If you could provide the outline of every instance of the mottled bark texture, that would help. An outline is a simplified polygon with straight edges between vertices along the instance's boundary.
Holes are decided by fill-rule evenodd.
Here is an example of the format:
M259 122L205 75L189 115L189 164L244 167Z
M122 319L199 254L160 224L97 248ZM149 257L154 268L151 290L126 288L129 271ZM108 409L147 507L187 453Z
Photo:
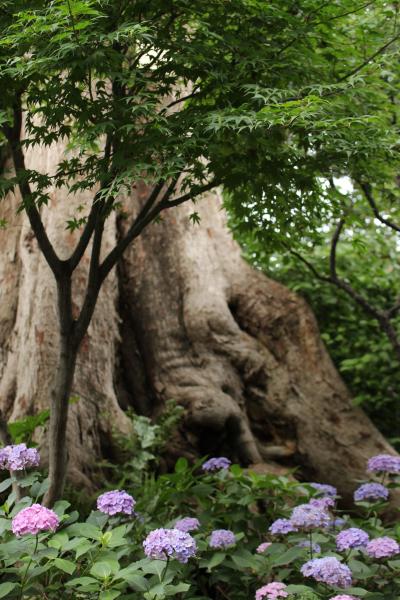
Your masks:
M156 415L170 397L185 406L185 417L169 448L170 456L223 453L246 465L273 461L277 464L298 465L302 476L335 484L347 497L354 488L354 479L363 477L367 458L376 453L393 451L360 409L352 407L350 398L321 341L315 320L305 301L251 267L240 257L240 250L228 232L219 197L215 191L198 201L195 208L201 217L201 224L193 226L188 218L194 207L190 203L163 213L162 222L151 224L127 251L117 270L112 271L102 288L92 322L79 352L72 391L80 400L71 405L68 427L69 474L78 485L89 485L92 465L111 451L113 429L130 430L124 411L130 405L143 414ZM10 198L1 204L1 216L7 218L10 226L0 233L0 287L0 409L11 421L48 407L59 354L55 282L23 215L14 213L19 198ZM58 253L67 258L78 236L65 230L65 222L87 198L69 196L62 190L54 191L50 207L41 209L43 220ZM128 218L108 221L103 243L103 256L121 234L148 191L140 186L124 206ZM28 156L28 165L51 172L62 152L62 146ZM89 262L87 255L73 277L75 307L81 306Z

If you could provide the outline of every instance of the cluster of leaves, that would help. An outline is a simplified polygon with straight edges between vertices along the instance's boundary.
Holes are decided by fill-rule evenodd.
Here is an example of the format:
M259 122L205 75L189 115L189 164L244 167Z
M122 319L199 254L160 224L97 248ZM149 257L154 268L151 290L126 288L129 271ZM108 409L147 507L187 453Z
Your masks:
M268 580L286 581L290 600L326 600L340 591L306 581L299 572L300 566L309 559L309 550L298 545L307 535L297 532L283 538L270 537L271 545L261 555L256 552L257 546L268 539L267 527L273 519L287 516L294 505L307 501L316 492L311 487L286 478L245 471L236 465L214 474L199 474L200 463L190 466L185 459L179 459L172 474L164 475L144 486L130 491L135 493L138 511L133 517L123 516L110 517L94 510L85 521L80 520L77 512L65 501L59 501L54 508L61 520L57 533L41 533L38 537L26 535L16 539L10 530L12 518L23 508L40 499L48 482L40 482L37 472L17 480L27 494L20 501L11 493L0 508L0 558L2 570L0 598L58 599L61 593L63 598L94 600L140 600L161 600L167 597L175 597L184 600L205 600L229 598L248 600ZM353 550L342 556L335 547L336 529L329 528L313 533L313 541L321 546L323 555L335 556L346 561L353 573L353 587L345 591L357 598L369 600L393 600L400 592L400 560L376 561L367 558L358 550ZM184 566L173 559L168 562L146 558L143 553L142 542L148 532L158 527L173 527L176 519L185 516L196 516L202 525L194 535L198 549L197 556ZM389 535L400 538L400 528L384 526L377 515L384 505L359 504L365 515L352 518L342 514L348 523L363 527L372 536ZM209 547L208 541L210 532L220 528L233 530L237 545L217 551ZM11 478L0 483L2 493L12 484Z
M103 461L99 466L107 469L107 479L119 488L129 487L141 485L147 474L156 469L159 460L173 432L176 428L184 413L184 408L171 399L165 403L165 407L156 422L145 416L137 414L128 410L127 415L132 423L132 434L128 436L116 430L113 437L116 447L117 463Z
M51 174L17 165L17 176L2 179L4 194L17 184L32 184L23 194L25 203L47 204L53 187L67 186L71 193L88 190L100 183L102 190L97 200L107 198L109 210L119 206L117 196L143 177L149 182L174 181L181 175L181 187L196 195L205 181L221 183L234 192L235 203L248 214L250 205L237 199L246 191L259 205L259 216L267 206L275 211L280 226L287 225L288 207L295 207L301 221L307 212L316 217L322 208L316 200L320 190L318 176L328 167L339 172L347 168L350 159L359 165L373 154L376 161L391 162L397 140L393 127L387 126L398 108L390 98L397 85L397 74L391 64L398 41L397 4L380 1L357 6L350 0L321 3L315 0L263 2L240 0L228 3L178 0L147 2L67 0L20 2L2 1L2 38L0 46L0 80L5 91L0 104L0 122L9 141L14 137L20 103L26 114L24 146L50 145L61 140L68 145L65 155ZM73 216L69 222L71 228L80 227L85 215Z
M376 319L342 290L323 279L329 277L331 243L337 220L332 213L325 220L321 219L315 236L306 236L278 251L274 243L259 237L254 230L243 232L236 228L235 215L232 216L232 225L239 241L242 245L247 259L271 277L283 283L306 298L316 315L322 336L336 365L349 387L356 404L362 404L376 424L392 443L398 444L400 439L398 397L400 386L398 359L389 340L380 327ZM376 219L371 208L357 189L351 189L350 182L345 182L348 189L346 195L336 193L345 204L343 208L346 224L336 251L336 270L341 279L349 284L373 306L382 311L387 311L397 304L400 293L400 266L398 254L398 232L385 226ZM397 185L394 181L390 186L382 188L378 197L379 207L384 218L394 223L400 222L397 198ZM392 322L394 329L400 332L399 314L394 312Z

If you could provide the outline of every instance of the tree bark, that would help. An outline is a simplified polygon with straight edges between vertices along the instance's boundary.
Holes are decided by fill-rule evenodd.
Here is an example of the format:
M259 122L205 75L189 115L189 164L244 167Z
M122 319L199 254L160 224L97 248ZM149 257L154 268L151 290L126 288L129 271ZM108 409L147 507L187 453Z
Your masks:
M67 430L68 472L75 485L90 487L93 465L102 457L113 457L113 432L116 427L127 433L131 430L124 411L129 407L153 417L161 411L166 400L173 398L185 407L185 417L168 448L171 461L180 455L225 454L245 465L261 465L266 462L299 469L299 476L335 484L348 499L356 485L355 480L365 477L366 460L373 454L394 451L361 410L353 407L348 392L324 348L314 317L304 300L252 268L241 258L240 250L229 233L218 192L210 192L194 205L190 203L164 212L161 222L149 225L104 282L89 329L79 349L71 390L80 400L71 405ZM14 212L19 199L11 198L0 207L10 224L0 235L0 290L0 409L11 421L49 406L54 376L67 389L73 377L73 362L55 372L62 346L57 330L57 293L55 281L32 236L26 217ZM42 208L42 217L57 252L66 259L76 241L76 235L65 230L66 220L87 200L84 195L68 198L64 190L54 190L51 206ZM149 191L140 185L125 202L126 219L110 217L105 228L102 251L104 257L124 232ZM89 256L87 252L72 279L73 313L79 313L87 279ZM59 146L28 156L27 165L52 172L64 149ZM200 214L201 224L193 226L188 218L194 209Z

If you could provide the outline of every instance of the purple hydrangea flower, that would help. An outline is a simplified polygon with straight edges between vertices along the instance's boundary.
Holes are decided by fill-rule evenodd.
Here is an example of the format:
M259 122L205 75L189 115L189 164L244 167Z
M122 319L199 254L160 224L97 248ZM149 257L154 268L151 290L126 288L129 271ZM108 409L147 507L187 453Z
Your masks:
M256 600L265 600L263 599L272 600L277 600L280 598L287 598L289 595L285 590L287 586L283 583L279 582L272 582L262 587L257 590L255 596Z
M366 546L369 540L369 536L366 532L361 529L357 528L350 528L342 531L336 536L336 545L339 551L343 551L354 548L358 548Z
M40 460L40 456L38 450L35 448L28 448L25 443L6 446L0 450L0 468L15 471L23 470L32 467L38 467Z
M379 483L366 483L357 488L354 493L354 499L356 502L363 501L368 501L387 500L389 496L389 490L383 485Z
M224 457L213 457L215 458L211 458L204 463L203 463L202 467L203 471L210 472L219 470L224 469L228 469L231 464L231 462L228 458Z
M303 504L298 506L293 509L290 520L293 526L299 529L311 529L325 527L330 523L330 516L323 507L314 506L309 503L307 504Z
M261 554L265 552L272 544L271 542L263 542L256 548L256 552L259 554Z
M212 531L209 542L209 547L214 548L223 549L236 544L236 539L234 533L229 530L221 529Z
M18 537L27 534L37 535L39 533L45 531L55 531L59 524L59 517L54 511L39 504L34 504L31 506L23 509L16 514L12 521L12 532Z
M176 521L174 528L184 532L188 532L197 530L200 526L200 521L196 518L186 517Z
M285 535L292 532L296 532L297 530L289 519L280 518L274 521L269 528L270 533L273 535Z
M331 598L330 600L358 600L353 596L352 596L345 594L339 594L341 595L337 595Z
M308 540L302 540L304 541L300 541L297 545L299 547L310 549L311 548L313 553L318 554L321 552L321 548L319 544L313 542L311 545L311 542Z
M400 473L400 457L387 454L380 454L369 459L367 465L367 470L372 472Z
M309 484L311 486L320 493L325 496L334 497L338 496L337 495L337 489L333 486L326 484L322 484L313 482Z
M314 498L310 500L308 504L313 507L318 508L323 510L327 510L335 506L335 500L330 497L326 496L322 498Z
M313 559L304 564L301 568L302 574L306 577L313 577L317 582L321 582L333 586L343 588L350 587L352 584L352 573L348 566L341 563L336 557L326 557Z
M366 547L366 551L368 555L374 558L388 558L400 553L400 547L396 540L387 536L376 538L368 543Z
M121 513L129 515L132 515L136 502L133 497L123 490L114 490L102 494L97 499L97 509L104 513L112 516Z
M148 558L163 560L167 560L168 557L177 559L180 563L187 563L189 559L195 556L197 549L196 542L189 533L184 532L177 529L165 529L162 528L151 531L143 542L144 552Z

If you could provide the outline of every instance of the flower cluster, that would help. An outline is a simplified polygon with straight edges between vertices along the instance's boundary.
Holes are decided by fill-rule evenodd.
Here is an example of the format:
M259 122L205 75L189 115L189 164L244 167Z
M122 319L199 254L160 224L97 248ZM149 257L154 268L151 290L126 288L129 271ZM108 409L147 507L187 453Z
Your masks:
M263 542L256 548L256 552L259 554L261 554L265 552L272 544L271 542Z
M186 517L179 520L175 522L174 528L184 532L188 532L197 530L200 526L200 523L198 519L190 517Z
M283 583L279 582L272 582L258 589L255 596L256 600L265 600L263 599L272 600L276 600L280 598L287 598L289 595L285 590L287 586Z
M202 467L203 471L210 472L219 470L224 469L228 469L231 464L231 462L228 458L224 457L213 457L215 458L210 458L210 459L203 463Z
M335 502L333 498L326 496L322 498L314 498L309 501L308 505L313 506L311 507L318 508L323 510L327 510L335 506Z
M363 501L370 501L387 500L389 496L389 490L383 485L379 483L365 483L358 488L354 493L354 499L356 502Z
M290 521L293 526L298 529L307 529L307 530L329 526L330 521L330 517L323 506L317 506L310 504L302 504L293 509Z
M212 548L216 548L221 549L226 548L235 544L236 540L234 533L229 530L221 529L212 531L209 542L209 546Z
M315 490L325 496L334 497L338 496L337 495L337 490L335 487L328 484L324 484L313 482L309 484L315 489Z
M175 558L179 562L185 564L191 558L195 556L197 549L196 543L190 534L176 529L166 529L160 528L150 532L143 543L144 551L148 558L163 560L167 560L167 558Z
M39 452L34 448L28 448L25 443L6 446L0 450L0 468L12 471L18 471L33 467L39 466L40 458Z
M337 595L331 598L330 600L358 600L353 596L352 596L345 594L340 594L342 595Z
M306 577L313 577L318 582L337 587L344 588L350 587L352 583L352 574L349 568L343 564L335 557L331 557L329 556L310 560L301 567L302 574Z
M15 515L12 521L12 530L15 535L19 537L26 534L36 535L41 532L46 531L55 531L59 524L59 518L54 511L39 504L34 504L31 506L23 509Z
M374 558L388 558L400 553L400 547L398 543L393 539L387 536L376 538L368 543L366 547L366 551L368 555Z
M269 528L270 533L273 535L285 535L292 532L296 532L297 530L289 519L285 519L281 518L274 521Z
M366 546L369 540L369 536L366 532L361 529L357 528L351 528L341 531L336 537L336 545L339 551L344 551L350 549L356 548L360 548Z
M391 473L395 474L400 473L400 457L387 454L380 454L382 455L377 455L369 459L367 465L367 470L371 472L380 472Z
M121 513L129 515L133 513L136 502L133 497L123 490L113 490L100 495L97 499L97 509L102 512L111 516Z

